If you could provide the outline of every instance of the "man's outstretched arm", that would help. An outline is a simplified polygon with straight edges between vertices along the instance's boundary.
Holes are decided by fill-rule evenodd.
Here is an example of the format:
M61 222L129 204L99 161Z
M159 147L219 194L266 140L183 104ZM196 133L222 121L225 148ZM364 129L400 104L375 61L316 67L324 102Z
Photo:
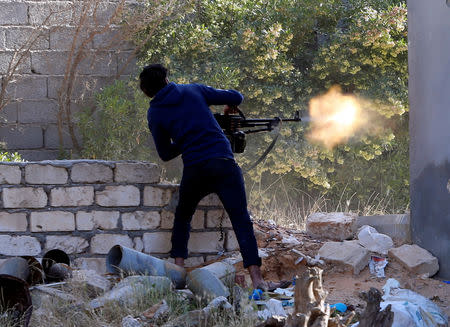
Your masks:
M199 86L201 89L202 93L206 100L208 105L233 105L238 106L244 99L242 94L235 90L229 90L217 89L207 86L199 84Z

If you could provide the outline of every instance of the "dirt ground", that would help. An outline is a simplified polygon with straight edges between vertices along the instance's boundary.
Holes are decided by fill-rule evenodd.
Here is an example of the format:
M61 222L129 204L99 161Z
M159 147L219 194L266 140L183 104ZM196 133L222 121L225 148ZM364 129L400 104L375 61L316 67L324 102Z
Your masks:
M381 291L388 278L394 278L399 281L402 288L410 289L434 301L446 314L450 317L450 285L438 279L421 277L410 273L397 262L389 259L388 264L385 269L386 278L378 278L370 275L369 268L365 268L360 274L356 275L342 267L327 264L323 266L323 281L324 287L329 293L326 301L331 304L340 302L354 306L357 312L364 310L365 302L358 296L361 291L367 291L373 286ZM265 279L273 281L284 280L292 280L295 275L299 275L305 269L306 259L296 264L299 255L294 252L299 251L313 258L317 255L318 251L324 242L311 238L305 233L294 230L271 225L265 221L257 221L255 225L255 233L260 249L268 255L263 260L262 272ZM246 270L240 263L236 265L238 275L244 275L247 285L251 286L251 280ZM288 238L297 240L298 244L282 242L282 238Z

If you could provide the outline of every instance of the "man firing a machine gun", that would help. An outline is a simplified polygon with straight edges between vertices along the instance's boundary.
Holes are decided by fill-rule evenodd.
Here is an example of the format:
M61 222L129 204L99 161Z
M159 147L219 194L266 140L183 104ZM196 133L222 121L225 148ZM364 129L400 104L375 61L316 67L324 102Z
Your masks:
M243 96L235 90L221 90L199 84L176 84L167 80L167 68L157 63L145 67L140 75L140 87L144 94L151 98L147 116L149 126L159 155L163 161L168 161L181 154L184 166L179 191L179 201L176 209L171 241L172 247L170 255L174 258L177 265L184 267L184 261L188 256L188 243L192 217L200 200L211 192L217 194L230 218L242 255L244 267L248 269L254 288L266 290L281 287L280 283L268 282L264 281L260 269L261 263L253 228L247 208L244 180L241 170L234 159L232 148L228 139L209 107L213 105L225 105L225 114L234 114L238 111L237 107L243 100Z

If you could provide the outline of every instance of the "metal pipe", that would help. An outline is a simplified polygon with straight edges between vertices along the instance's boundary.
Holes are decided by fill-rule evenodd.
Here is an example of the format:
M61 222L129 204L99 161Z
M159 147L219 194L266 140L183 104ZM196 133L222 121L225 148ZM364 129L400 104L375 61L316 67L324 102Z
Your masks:
M41 264L35 257L31 256L21 256L21 258L23 258L27 261L30 273L28 278L27 281L29 285L33 285L40 284L44 282L44 272L43 267Z
M154 257L120 245L115 245L109 251L106 258L106 263L107 271L111 273L119 273L124 272L128 274L144 274L152 276L166 276L172 281L176 288L182 288L185 286L186 276L186 272L184 268L161 259Z
M64 280L65 273L60 274L61 269L57 269L52 272L51 267L56 264L62 264L70 266L70 259L68 255L63 251L58 249L54 249L45 253L42 260L42 264L46 277L46 282L56 282Z
M0 274L0 309L2 310L2 314L6 313L13 320L14 326L19 326L28 327L32 312L32 303L28 285L24 280L11 275L4 274Z
M6 260L0 265L0 274L13 276L17 278L21 279L25 281L27 280L30 274L29 266L27 260L23 258L19 257L14 257Z

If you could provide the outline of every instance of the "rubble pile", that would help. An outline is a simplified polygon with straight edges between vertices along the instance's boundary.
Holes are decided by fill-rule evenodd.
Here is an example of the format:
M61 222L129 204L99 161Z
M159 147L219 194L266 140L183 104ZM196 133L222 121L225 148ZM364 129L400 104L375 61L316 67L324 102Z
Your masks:
M118 245L112 247L106 259L108 275L100 275L94 271L71 268L68 256L57 250L45 255L41 264L35 259L13 258L4 262L0 268L0 278L11 275L20 280L23 297L8 304L21 320L20 326L28 326L32 309L35 320L52 314L46 305L57 300L58 305L68 312L76 312L94 316L112 304L119 308L140 308L136 314L124 314L119 320L122 327L164 326L213 326L218 317L244 317L248 324L263 327L275 326L296 327L310 326L331 327L357 326L361 327L444 326L448 324L450 285L431 277L440 269L437 260L427 251L416 245L404 244L401 238L380 233L372 226L365 224L359 226L356 215L336 213L312 215L305 232L278 226L273 222L260 220L254 222L255 233L263 262L262 273L266 281L289 281L287 288L278 288L270 292L252 289L250 277L238 252L223 254L201 265L184 270L164 260ZM173 301L184 303L184 309L174 314ZM148 303L149 294L161 296L156 302ZM415 324L414 317L422 317L423 325ZM8 289L6 284L1 284L2 292Z

